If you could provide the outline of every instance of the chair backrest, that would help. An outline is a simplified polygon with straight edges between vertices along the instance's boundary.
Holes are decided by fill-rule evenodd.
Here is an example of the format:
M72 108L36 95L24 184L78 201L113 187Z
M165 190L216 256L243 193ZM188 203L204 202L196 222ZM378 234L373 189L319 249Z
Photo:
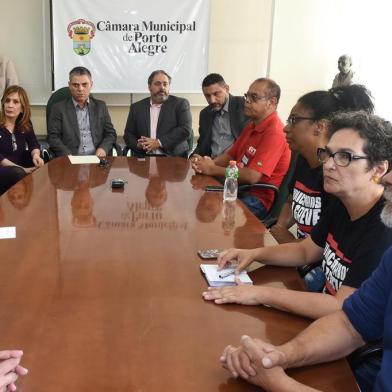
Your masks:
M187 141L189 148L189 152L190 154L193 148L193 144L194 134L193 129L191 129L190 135L187 140Z
M50 113L53 105L58 102L62 101L70 97L71 95L70 91L68 87L63 87L53 92L48 101L46 107L46 115L47 125L49 119Z
M275 193L275 198L273 203L267 215L263 219L262 221L267 228L271 227L276 221L285 202L287 198L289 193L288 186L291 179L294 171L297 158L297 153L293 152L291 156L290 164L287 172L278 190L276 186L270 184L260 183L252 184L240 185L238 189L239 192L247 192L251 189L272 189Z
M296 164L298 154L296 152L292 152L290 164L287 172L279 188L279 192L275 201L263 223L268 227L272 226L276 221L283 207L283 206L287 199L289 192L288 186L292 178Z

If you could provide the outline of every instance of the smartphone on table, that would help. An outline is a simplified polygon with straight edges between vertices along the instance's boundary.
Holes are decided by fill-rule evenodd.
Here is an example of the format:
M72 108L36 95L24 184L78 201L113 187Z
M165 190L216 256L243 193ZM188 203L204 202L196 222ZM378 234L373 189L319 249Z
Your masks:
M202 250L198 250L197 252L199 256L203 259L216 259L218 256L223 250L224 249L204 249Z
M209 185L205 187L205 191L208 192L223 192L223 187L218 185L216 186Z

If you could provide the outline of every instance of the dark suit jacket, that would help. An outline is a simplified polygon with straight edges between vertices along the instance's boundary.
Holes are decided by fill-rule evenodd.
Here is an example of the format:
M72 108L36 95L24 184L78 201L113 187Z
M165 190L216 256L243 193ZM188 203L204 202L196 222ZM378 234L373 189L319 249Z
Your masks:
M70 155L68 154L77 155L80 143L80 135L75 108L73 104L72 97L53 105L49 118L48 125L48 143L55 156ZM115 142L117 137L116 132L112 124L110 116L106 105L103 101L90 97L88 107L89 111L90 127L93 141L95 148L103 148L107 154Z
M212 128L214 113L210 106L206 106L200 113L199 120L199 137L196 149L194 150L193 154L198 154L202 156L211 156L212 132ZM237 139L248 122L250 121L244 114L244 98L242 97L229 95L229 105L228 109L229 111L231 131L235 139Z
M192 128L192 121L189 103L186 99L181 98L170 95L166 101L162 105L159 116L157 126L157 139L159 139L162 145L162 149L167 155L174 156L185 156L189 149L187 139L190 137ZM127 146L137 155L144 155L144 150L137 150L137 140L142 136L150 137L150 98L146 98L131 105L124 133L124 139Z

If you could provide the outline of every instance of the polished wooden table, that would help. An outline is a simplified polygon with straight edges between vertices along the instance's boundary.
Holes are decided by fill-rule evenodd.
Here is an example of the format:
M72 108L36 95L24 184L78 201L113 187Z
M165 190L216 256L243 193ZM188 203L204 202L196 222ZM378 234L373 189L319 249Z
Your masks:
M183 391L257 391L256 387L232 378L220 366L218 359L225 345L238 343L242 334L263 338L276 344L286 341L308 325L308 320L269 308L232 305L220 306L202 301L201 292L208 287L199 269L198 249L221 247L254 247L263 245L265 228L238 202L231 208L223 205L221 193L204 193L204 185L217 183L214 179L204 176L194 176L188 161L178 158L152 158L144 160L123 157L110 159L110 167L102 168L97 165L70 165L67 158L56 159L26 178L0 198L0 226L16 226L16 239L0 240L0 348L24 349L23 363L31 372L17 383L20 391L49 392L64 391ZM296 379L326 391L357 391L355 382L347 364L342 360L330 364L295 370L291 373ZM256 283L270 283L294 289L302 289L302 283L293 269L265 267L250 274ZM109 180L120 176L128 182L123 191L112 191Z

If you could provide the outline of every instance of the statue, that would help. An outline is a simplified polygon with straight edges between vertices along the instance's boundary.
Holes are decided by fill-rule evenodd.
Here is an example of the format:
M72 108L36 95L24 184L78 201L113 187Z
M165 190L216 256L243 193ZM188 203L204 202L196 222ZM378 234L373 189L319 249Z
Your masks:
M352 66L352 60L350 56L348 55L343 55L339 57L338 62L338 66L339 72L335 77L333 81L332 88L346 86L348 86L354 83L353 79L354 77L354 73L351 68Z

